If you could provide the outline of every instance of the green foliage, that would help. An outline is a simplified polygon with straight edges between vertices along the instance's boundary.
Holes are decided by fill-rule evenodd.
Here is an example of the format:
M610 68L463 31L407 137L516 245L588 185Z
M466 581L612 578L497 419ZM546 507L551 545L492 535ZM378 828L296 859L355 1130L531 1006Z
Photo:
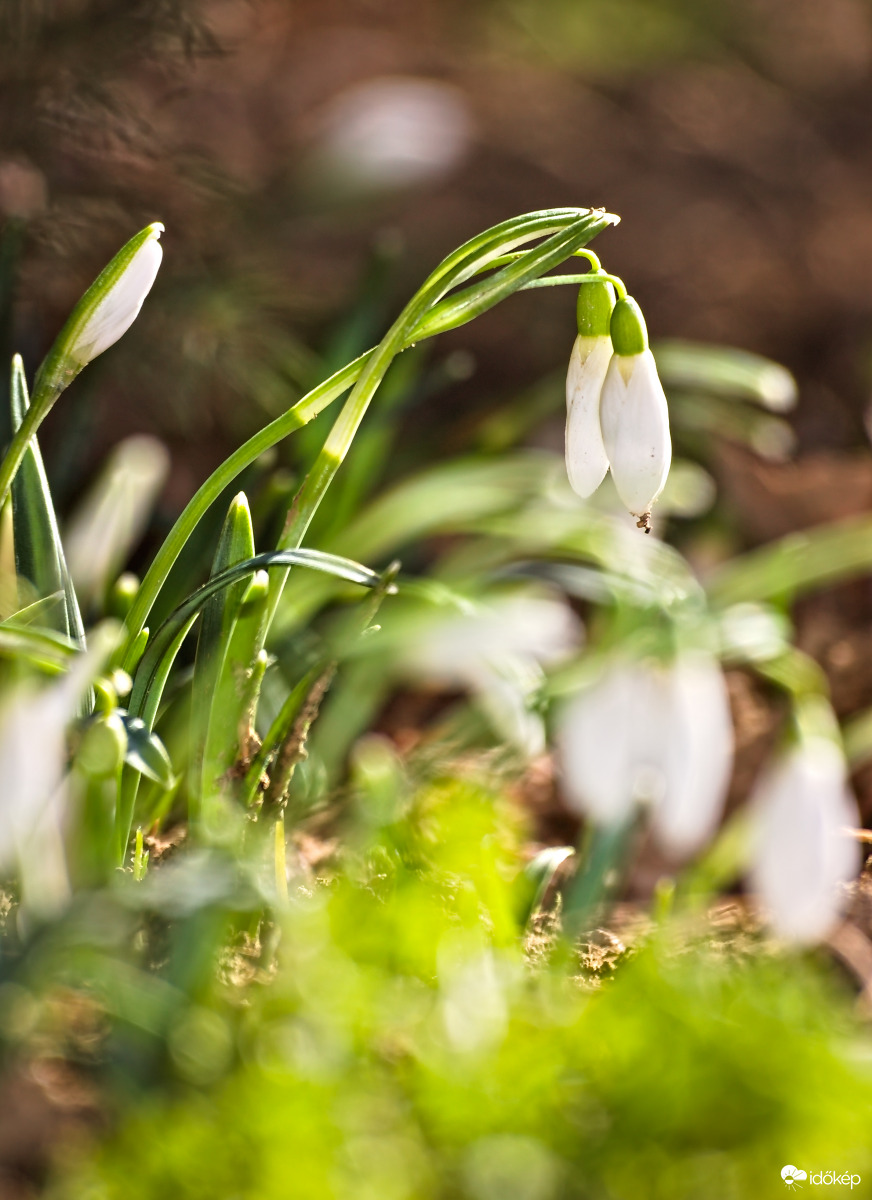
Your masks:
M731 818L695 869L658 883L654 905L609 958L593 952L650 813L638 805L616 823L588 821L577 846L536 846L518 801L527 761L543 756L556 710L617 657L664 667L684 653L745 668L776 689L796 737L840 739L822 670L794 645L786 608L797 593L869 571L868 522L820 530L725 562L705 581L667 541L639 536L606 485L588 505L570 492L561 455L523 445L536 424L563 407L563 391L546 384L470 434L478 452L434 463L427 448L406 452L400 477L382 486L386 465L401 448L396 416L410 391L436 386L424 352L410 347L473 319L523 288L583 283L594 275L544 275L568 259L599 260L582 246L616 220L600 210L555 209L511 219L471 239L438 265L375 347L338 369L242 445L201 486L155 553L141 583L128 573L94 587L93 615L118 614L89 631L88 653L34 431L59 392L72 321L49 355L39 412L29 408L20 360L12 371L14 440L0 470L11 491L11 542L0 527L0 561L15 562L15 593L0 619L0 768L16 807L0 817L0 861L10 916L0 927L0 1040L11 1056L72 1055L75 1005L86 1008L98 1034L74 1051L118 1119L77 1158L61 1150L52 1186L57 1197L327 1196L342 1200L460 1197L478 1200L776 1195L783 1162L871 1169L861 1117L872 1096L867 1038L820 958L786 955L742 927L718 934L700 918L713 894L746 871L750 852L745 810ZM704 460L711 430L753 437L794 402L790 377L755 356L671 343L656 352L676 410L675 439L684 454ZM658 513L703 529L714 486L702 464L679 461ZM264 455L348 392L331 427L309 427L312 464L295 493ZM86 296L87 320L118 290L147 229L120 252ZM864 723L849 729L852 754L869 753ZM395 741L383 735L397 698L402 722ZM584 608L590 642L582 646L577 607ZM358 431L373 401L378 419Z
M514 921L508 872L516 862L517 838L500 798L468 779L446 777L421 790L329 887L296 888L280 922L277 972L269 984L246 989L246 1005L239 1009L231 986L223 997L205 996L175 1019L168 1045L178 1084L167 1098L142 1099L116 1134L84 1167L58 1182L56 1196L128 1197L237 1195L241 1197L461 1197L473 1200L567 1197L779 1196L784 1162L810 1167L847 1164L864 1176L870 1167L864 1115L872 1097L872 1076L845 998L813 963L766 956L739 935L714 942L676 926L661 927L610 973L578 983L557 967L526 965Z

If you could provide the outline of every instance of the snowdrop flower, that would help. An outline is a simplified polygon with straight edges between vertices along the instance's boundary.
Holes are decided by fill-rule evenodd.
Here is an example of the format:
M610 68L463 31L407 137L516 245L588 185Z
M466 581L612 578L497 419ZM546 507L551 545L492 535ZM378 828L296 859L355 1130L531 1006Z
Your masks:
M640 664L618 663L608 668L593 685L580 692L567 703L560 715L557 732L557 747L567 798L573 808L599 825L622 824L629 816L637 800L650 789L659 790L659 781L651 779L645 724L657 715L652 674Z
M614 353L607 370L600 399L600 416L603 442L616 488L623 503L638 520L639 527L649 531L651 508L664 487L671 463L671 444L667 403L652 354L648 346L647 331L641 311L634 300L626 298L617 302L611 317L611 337Z
M676 858L687 858L711 839L719 822L732 771L734 743L731 713L724 677L716 661L704 654L685 654L678 659L662 680L664 725L661 749L665 784L662 799L653 814L653 828L662 846Z
M81 368L102 353L118 340L133 323L155 280L162 258L162 250L158 240L165 227L160 223L153 223L128 242L103 271L76 307L69 322L66 352Z
M810 737L784 755L761 783L751 803L756 817L754 853L750 882L763 903L775 932L787 940L804 944L820 941L838 920L840 905L839 888L855 876L860 866L859 848L844 830L858 824L857 807L848 789L846 766L840 750L833 742L821 737Z
M686 653L664 668L641 663L617 663L608 667L597 681L568 702L558 720L557 745L567 798L572 807L598 824L613 825L627 821L638 802L650 804L654 831L666 851L683 858L701 847L711 836L719 821L732 766L733 733L725 685L718 663L707 655Z
M159 223L153 223L134 236L114 257L80 299L54 343L37 376L33 404L41 419L81 369L120 338L132 324L153 284L162 259L162 251L158 240L165 227Z
M610 333L611 316L614 305L614 289L610 283L591 283L580 286L577 309L578 334L572 350L566 381L566 396L567 410L565 448L567 473L571 487L581 498L587 498L598 488L610 467L603 441L600 420L600 396L613 351Z

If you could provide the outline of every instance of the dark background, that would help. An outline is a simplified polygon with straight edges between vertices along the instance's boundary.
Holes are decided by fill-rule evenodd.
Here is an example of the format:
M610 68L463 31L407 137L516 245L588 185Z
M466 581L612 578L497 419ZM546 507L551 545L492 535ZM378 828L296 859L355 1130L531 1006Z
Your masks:
M174 465L164 504L175 510L228 448L294 400L342 355L367 346L442 254L480 229L516 212L554 205L601 205L623 216L596 248L642 302L653 335L724 342L770 355L796 372L802 394L795 420L801 452L815 455L801 477L724 447L720 480L747 542L872 504L872 470L865 454L872 318L872 5L863 0L580 0L320 0L2 0L0 157L5 341L35 367L75 298L123 240L148 220L165 221L165 265L141 319L127 337L83 376L46 427L46 455L61 501L124 432L151 430L168 441ZM572 307L563 288L520 297L441 342L433 352L456 382L405 417L434 447L459 448L469 412L483 411L564 364L573 333ZM385 80L399 112L423 82L436 111L399 138L425 148L416 181L405 169L359 176L353 120Z

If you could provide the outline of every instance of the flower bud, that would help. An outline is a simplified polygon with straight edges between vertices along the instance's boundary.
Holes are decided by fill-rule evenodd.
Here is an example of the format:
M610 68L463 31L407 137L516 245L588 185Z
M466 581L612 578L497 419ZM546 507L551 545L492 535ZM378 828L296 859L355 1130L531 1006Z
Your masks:
M776 934L798 943L814 943L826 935L839 918L841 887L855 876L860 864L859 849L845 829L858 824L857 806L847 787L845 762L837 744L821 737L809 737L787 753L762 781L751 801L756 818L751 884L764 905Z
M121 717L116 713L111 713L103 717L99 717L89 724L83 735L76 757L77 765L82 772L94 778L105 778L113 775L123 763L127 748L127 733Z
M158 240L165 226L155 222L129 242L104 270L79 303L71 319L76 324L69 330L70 338L65 347L66 354L81 368L115 343L132 324L153 284L162 259L162 250Z
M600 416L603 442L618 494L631 513L637 517L639 526L648 532L651 507L663 489L671 461L671 444L667 403L653 357L647 343L647 333L641 311L630 297L616 303L611 322L611 333L614 352L604 380L600 404Z

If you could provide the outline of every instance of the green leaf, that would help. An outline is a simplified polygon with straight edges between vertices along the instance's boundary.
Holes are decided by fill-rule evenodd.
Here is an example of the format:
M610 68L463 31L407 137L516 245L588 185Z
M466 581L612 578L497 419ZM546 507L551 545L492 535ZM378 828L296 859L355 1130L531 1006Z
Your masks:
M64 606L52 627L71 638L79 647L84 647L85 635L76 595L67 569L56 517L38 443L34 435L27 448L12 486L12 515L16 570L19 577L27 580L32 587L37 601L63 592ZM11 385L11 418L13 430L18 431L30 407L22 360L18 354L12 360Z
M661 378L665 386L712 393L753 402L775 412L787 412L796 405L797 387L792 375L782 366L766 358L744 351L721 346L677 340L657 342L653 349Z
M162 741L153 731L149 730L144 721L122 710L117 710L124 723L128 740L125 762L141 774L155 782L165 789L171 788L176 783L171 761Z
M131 697L131 710L139 715L149 702L149 694L160 672L162 659L176 643L180 631L188 627L199 614L206 602L225 588L262 569L302 566L329 574L356 585L372 588L380 583L380 575L345 557L307 549L277 551L261 554L227 569L211 579L174 610L149 642L138 668Z
M518 881L518 889L520 904L519 920L524 927L539 910L557 871L563 862L575 853L574 848L569 846L548 847L539 852L525 867Z
M236 738L231 726L231 747L215 747L219 732L211 733L213 725L221 725L223 734L228 732L225 708L232 705L232 690L221 684L228 648L249 582L244 578L209 599L202 608L193 678L192 749L189 777L189 801L191 814L200 814L204 803L216 790L216 781L221 774L221 764L229 753L231 763L235 757ZM234 565L254 557L255 548L250 511L245 494L240 492L231 502L219 539L212 566L212 578Z
M790 535L730 561L717 569L710 578L707 589L713 607L725 607L736 603L794 599L799 594L867 574L872 568L872 519L865 514Z

